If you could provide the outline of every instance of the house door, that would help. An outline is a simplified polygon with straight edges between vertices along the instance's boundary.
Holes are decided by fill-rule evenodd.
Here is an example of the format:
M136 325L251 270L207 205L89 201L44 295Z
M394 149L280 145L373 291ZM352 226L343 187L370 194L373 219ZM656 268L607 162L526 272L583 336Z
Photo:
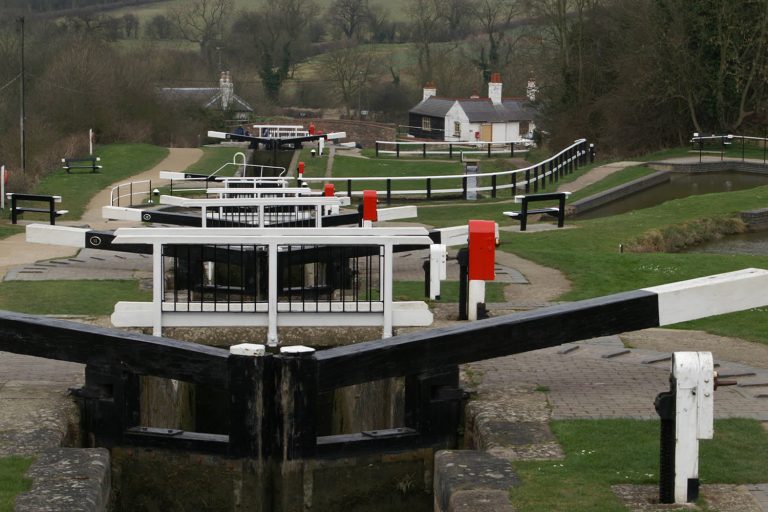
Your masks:
M486 142L493 142L493 129L492 124L482 124L480 128L480 140Z

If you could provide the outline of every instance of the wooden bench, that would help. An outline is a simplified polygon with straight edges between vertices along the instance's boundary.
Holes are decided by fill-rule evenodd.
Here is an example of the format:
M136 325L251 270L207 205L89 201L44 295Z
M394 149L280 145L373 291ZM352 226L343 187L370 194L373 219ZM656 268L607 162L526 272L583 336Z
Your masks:
M557 217L558 221L558 228L563 227L565 214L565 201L570 192L556 192L552 193L531 194L523 195L515 195L515 203L521 203L521 212L507 211L503 212L503 214L519 221L521 226L520 230L525 231L527 227L527 215L542 214ZM548 201L557 200L559 203L557 207L546 207L534 209L529 209L527 205L531 202Z
M12 224L17 224L18 216L26 212L39 213L45 213L49 214L50 224L54 226L56 217L66 214L69 210L56 210L55 203L61 203L61 196L57 196L30 194L9 193L5 196L11 200L11 212ZM20 206L18 201L33 202L48 202L48 208L38 207Z
M63 167L70 175L72 169L89 169L93 172L97 172L97 170L102 168L102 166L96 163L100 161L100 157L88 156L90 157L78 158L62 158Z

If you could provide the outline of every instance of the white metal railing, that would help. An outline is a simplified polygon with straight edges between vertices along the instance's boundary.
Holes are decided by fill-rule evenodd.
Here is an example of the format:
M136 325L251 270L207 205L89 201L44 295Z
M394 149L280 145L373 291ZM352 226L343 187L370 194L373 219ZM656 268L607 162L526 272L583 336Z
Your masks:
M160 171L160 179L154 180L144 180L119 184L112 189L110 195L110 206L120 206L124 204L133 205L142 203L145 197L149 198L149 202L153 201L152 197L160 192L154 189L158 186L169 186L171 196L175 186L187 192L206 192L210 189L220 187L228 188L232 185L244 186L253 188L259 186L266 185L276 187L283 187L287 184L286 171L285 167L254 164L248 164L246 154L239 152L234 154L231 162L226 162L210 174L206 175L198 175L189 173L169 171ZM221 171L232 166L240 168L243 172L248 169L258 169L254 176L217 176ZM275 176L264 176L264 170L277 171ZM189 186L179 187L179 181Z
M726 152L733 152L735 148L734 143L740 141L741 153L740 157L743 162L746 158L746 145L751 144L762 145L762 159L764 165L768 160L768 137L762 137L749 136L729 134L704 136L694 132L690 142L694 145L694 150L698 151L700 163L704 153L710 153L719 154L722 161L726 156ZM733 159L733 156L728 157Z
M432 195L461 193L464 198L470 192L490 192L492 197L496 197L497 192L503 190L511 190L515 196L520 188L526 193L546 188L547 181L552 183L558 180L560 176L570 173L579 166L594 160L594 144L587 144L586 139L578 139L571 145L546 160L522 169L481 173L468 173L444 175L416 176L400 176L332 177L302 177L302 183L346 183L346 196L363 195L362 187L355 189L354 185L364 183L366 187L385 194L388 200L394 195L421 195L431 199ZM449 185L441 187L440 183L461 181L461 188ZM404 188L409 184L415 184L424 183L424 188ZM479 185L480 180L486 182L490 180L490 185ZM506 178L505 183L499 182Z
M431 155L447 155L451 159L455 153L463 159L464 155L484 155L488 156L506 154L512 155L527 152L529 148L535 145L531 139L517 139L506 141L386 141L376 141L376 156L387 155L394 155L399 158L401 156L420 155L424 158ZM404 148L415 147L419 149L400 149ZM395 149L384 149L391 146ZM514 149L516 144L519 149Z

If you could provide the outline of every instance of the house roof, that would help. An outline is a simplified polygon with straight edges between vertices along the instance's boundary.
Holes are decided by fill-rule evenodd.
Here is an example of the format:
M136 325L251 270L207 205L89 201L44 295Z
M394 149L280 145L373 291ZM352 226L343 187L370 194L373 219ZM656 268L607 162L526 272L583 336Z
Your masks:
M220 108L222 95L220 87L209 87L207 88L162 88L159 90L161 95L171 99L182 99L196 102L205 108ZM231 110L239 112L254 112L253 107L237 95L233 93Z
M445 117L449 109L457 102L465 112L470 122L500 122L533 120L535 111L524 99L504 98L501 104L493 104L490 98L479 98L451 99L432 96L416 105L410 112L433 117Z

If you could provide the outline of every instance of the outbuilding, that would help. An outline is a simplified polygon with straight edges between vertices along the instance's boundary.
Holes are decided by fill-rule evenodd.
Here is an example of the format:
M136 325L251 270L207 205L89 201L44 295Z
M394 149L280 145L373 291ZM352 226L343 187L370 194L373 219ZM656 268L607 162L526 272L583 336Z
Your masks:
M535 99L536 88L534 80L529 80L526 97L503 98L500 74L494 72L488 85L488 97L482 98L478 96L456 99L438 97L435 85L430 81L424 87L422 101L409 111L409 135L417 138L455 141L507 142L512 141L531 140L535 127L534 118L535 110L531 104Z

